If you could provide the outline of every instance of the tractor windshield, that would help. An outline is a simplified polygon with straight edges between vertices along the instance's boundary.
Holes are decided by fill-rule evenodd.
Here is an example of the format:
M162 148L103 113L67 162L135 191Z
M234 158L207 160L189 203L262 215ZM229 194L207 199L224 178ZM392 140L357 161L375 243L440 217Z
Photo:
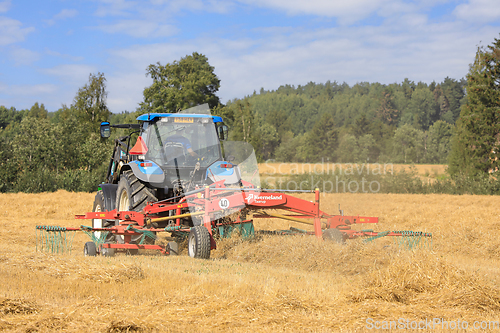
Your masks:
M168 168L187 167L194 167L199 160L201 167L205 167L220 159L220 147L214 123L210 117L164 117L152 124L144 123L145 132L142 135L147 143L148 151L146 158L153 161L158 164Z

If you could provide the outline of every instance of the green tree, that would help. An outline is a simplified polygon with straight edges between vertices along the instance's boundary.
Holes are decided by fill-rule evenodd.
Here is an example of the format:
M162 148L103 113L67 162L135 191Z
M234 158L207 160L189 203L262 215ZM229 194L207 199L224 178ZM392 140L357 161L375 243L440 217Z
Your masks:
M297 153L300 146L302 145L301 140L303 136L301 135L294 137L293 132L287 130L281 137L281 142L279 146L275 151L275 155L276 159L280 162L293 162L298 161Z
M288 113L283 110L278 110L274 109L269 112L266 117L266 121L276 129L280 136L281 136L286 132L290 130L291 130L292 124L291 119L289 113Z
M54 141L53 128L47 119L30 117L28 116L23 119L15 136L12 143L14 155L17 161L20 170L32 170L41 165L53 164L54 160L56 147Z
M457 124L457 134L455 138L450 159L450 165L449 170L451 174L464 173L473 176L497 170L500 166L500 161L498 157L500 153L499 135L500 131L500 39L495 39L492 45L478 48L474 62L470 67L467 77L467 91L466 102L462 107L459 120Z
M338 148L336 151L337 162L347 163L350 162L358 162L360 158L360 154L357 140L355 136L351 134L345 134L340 140Z
M450 112L453 117L453 124L459 118L462 102L464 101L465 91L464 92L465 81L459 81L446 77L441 85L443 90L445 107L447 107L446 111Z
M264 123L257 128L258 147L254 147L259 150L259 156L264 160L270 159L274 157L274 152L277 147L279 143L279 138L278 133L275 128L275 127L268 123Z
M394 103L394 99L391 89L385 88L380 99L380 105L376 112L378 117L385 123L389 125L397 124L398 119L400 111L396 109L396 107Z
M11 120L10 118L11 116L10 110L3 106L0 106L0 129L2 129L6 127L10 124Z
M63 123L65 122L72 117L76 117L76 112L73 105L69 109L64 103L61 108L56 111L50 119L53 124Z
M51 191L56 189L56 182L54 176L50 174L56 163L57 146L53 129L48 119L26 116L15 130L15 135L12 141L12 161L16 167L15 172L17 176L14 187L14 191L32 192Z
M326 113L321 116L321 117L315 124L311 130L305 134L303 152L302 158L307 161L312 162L325 161L332 160L338 145L338 133L335 127L332 116Z
M228 117L226 118L232 119L232 125L230 129L230 139L234 141L244 141L252 144L255 136L254 133L256 127L254 114L248 101L244 100L242 101L238 101L229 105L225 109L227 110L222 113Z
M38 102L36 102L31 108L28 114L28 116L38 118L48 119L48 112L45 107L43 103L40 106Z
M30 110L23 110L19 111L12 107L8 109L4 106L0 106L0 129L4 129L1 134L1 136L6 137L12 137L13 132L12 131L15 125L19 124L24 117Z
M424 130L427 130L430 125L435 121L436 117L436 102L433 93L427 88L421 88L417 89L412 93L410 102L407 108L404 112L403 119L404 117L404 123L412 124L416 128Z
M447 163L447 157L451 149L451 140L453 133L453 126L446 122L440 120L435 122L429 129L426 144L426 161L429 163Z
M371 123L364 112L355 119L353 126L352 124L352 130L355 136L358 137L363 135L369 133L370 129L370 125Z
M89 82L79 89L74 99L73 105L78 119L82 122L81 126L88 126L89 132L95 132L98 130L100 122L108 120L110 113L106 104L107 93L106 88L106 80L104 74L99 72L98 74L89 74Z
M145 88L143 93L144 97L144 102L140 104L144 111L155 112L177 112L190 107L207 103L212 109L220 103L219 99L215 94L218 90L220 86L220 81L214 72L214 67L210 66L207 57L194 51L193 55L187 55L180 60L164 66L159 63L148 66L146 75L153 79L153 84L149 87Z
M413 128L410 124L405 124L396 130L393 140L393 161L397 163L420 163L424 156L424 135L423 131Z
M359 154L358 162L376 161L376 159L378 156L378 150L376 147L376 143L372 134L366 134L358 138Z
M2 148L0 150L0 192L7 192L12 190L19 170L16 168L16 164L14 160L14 156L13 151L11 144L7 139L2 137L1 133L3 129L0 129L0 144Z

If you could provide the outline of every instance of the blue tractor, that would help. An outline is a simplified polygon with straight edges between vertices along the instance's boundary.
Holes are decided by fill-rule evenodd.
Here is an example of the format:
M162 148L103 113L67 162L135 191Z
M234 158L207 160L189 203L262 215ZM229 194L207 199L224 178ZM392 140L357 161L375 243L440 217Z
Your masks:
M117 211L142 211L148 203L172 199L177 201L186 193L224 179L229 183L239 183L238 169L224 159L220 141L227 139L228 129L221 117L209 115L208 104L176 113L152 113L139 115L137 124L112 125L107 122L103 122L100 129L101 137L105 138L110 137L110 128L124 128L132 130L130 134L116 139L113 154L110 161L105 181L100 185L94 201L93 212ZM108 228L119 224L119 220L105 220L93 219L92 228ZM107 241L122 243L121 236L109 234ZM196 225L197 221L192 218L185 218L183 224L189 227ZM138 135L135 145L131 148L130 144L134 135ZM155 228L165 226L151 225ZM235 157L228 157L229 161Z

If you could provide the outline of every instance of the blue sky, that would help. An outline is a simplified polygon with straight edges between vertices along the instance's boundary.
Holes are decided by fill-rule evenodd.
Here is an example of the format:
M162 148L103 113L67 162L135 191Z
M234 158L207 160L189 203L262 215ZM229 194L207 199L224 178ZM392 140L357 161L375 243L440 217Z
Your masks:
M218 94L223 102L248 95L261 89L272 90L284 84L300 85L310 82L323 83L328 80L353 84L366 81L388 84L403 81L406 77L416 82L440 82L446 77L458 79L466 76L478 46L491 44L495 38L500 38L500 0L426 0L416 1L394 0L159 0L141 1L115 0L48 0L42 1L0 0L0 105L22 109L31 107L35 102L44 103L49 111L55 111L65 104L70 106L78 89L88 82L89 73L103 72L107 80L108 106L112 112L134 111L143 98L142 91L153 82L145 75L147 65L155 63L170 63L196 51L207 56L221 82Z

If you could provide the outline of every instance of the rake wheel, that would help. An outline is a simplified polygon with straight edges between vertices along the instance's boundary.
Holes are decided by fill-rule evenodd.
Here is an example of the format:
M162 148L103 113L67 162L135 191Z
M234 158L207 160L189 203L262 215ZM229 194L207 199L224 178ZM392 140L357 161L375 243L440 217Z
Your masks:
M97 254L97 250L94 242L86 242L84 246L84 255L87 256L96 256Z
M205 226L202 225L191 228L188 240L188 253L190 257L195 258L208 259L210 258L211 242L210 236L209 232Z
M344 244L345 242L345 237L343 233L339 230L334 228L332 229L328 229L324 231L323 232L323 239L326 241L332 241L340 244Z

